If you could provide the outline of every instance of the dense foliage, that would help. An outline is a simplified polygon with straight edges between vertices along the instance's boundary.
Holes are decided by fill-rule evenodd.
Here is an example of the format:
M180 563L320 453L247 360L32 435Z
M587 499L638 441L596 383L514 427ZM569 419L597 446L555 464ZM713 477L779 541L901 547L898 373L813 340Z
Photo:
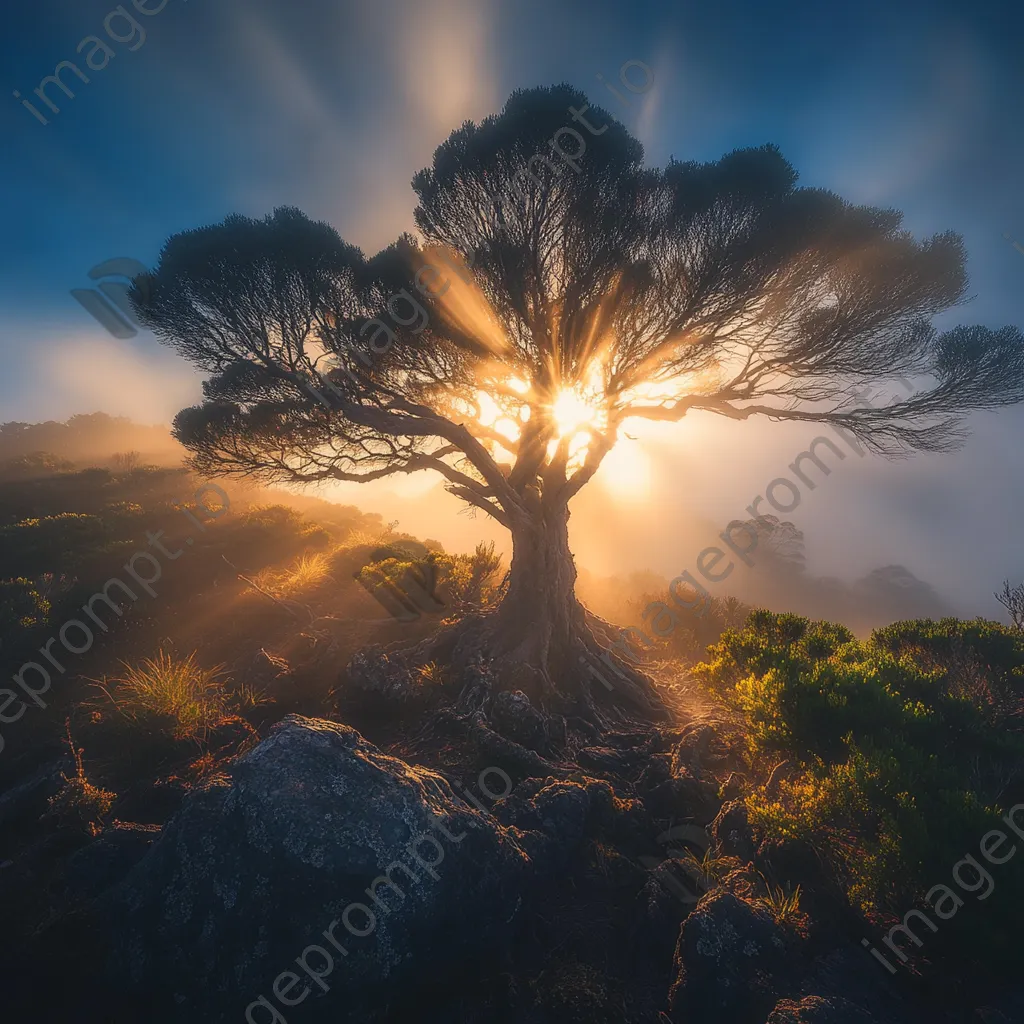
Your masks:
M967 853L978 857L979 842L1009 808L1024 798L1020 768L1024 760L1024 634L992 622L949 619L894 623L860 643L844 626L758 610L741 629L727 631L696 670L699 677L745 715L748 726L748 756L753 767L787 760L789 770L775 791L763 787L747 797L753 819L771 839L806 839L816 848L857 909L871 921L887 927L913 907L931 911L923 896L936 884L952 885L951 870ZM929 960L944 952L995 964L1013 956L1016 910L1024 893L1024 874L1018 864L1007 864L994 880L1001 896L980 908L968 908L927 937L922 955Z

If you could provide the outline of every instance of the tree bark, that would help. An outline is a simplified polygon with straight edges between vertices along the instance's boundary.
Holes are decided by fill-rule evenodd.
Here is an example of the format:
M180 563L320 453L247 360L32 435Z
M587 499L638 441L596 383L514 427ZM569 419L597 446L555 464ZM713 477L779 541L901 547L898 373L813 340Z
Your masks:
M576 569L568 539L568 508L542 511L536 518L512 525L513 548L507 592L496 615L496 654L504 654L520 648L549 650L569 645L578 637L585 626L585 612L575 596Z
M524 690L534 703L548 710L571 714L599 725L609 725L608 715L599 708L629 707L647 717L661 717L665 708L648 678L608 651L611 638L598 639L590 625L597 621L575 597L577 572L568 537L568 506L540 507L533 517L511 524L513 549L507 593L492 620L490 650L500 688Z

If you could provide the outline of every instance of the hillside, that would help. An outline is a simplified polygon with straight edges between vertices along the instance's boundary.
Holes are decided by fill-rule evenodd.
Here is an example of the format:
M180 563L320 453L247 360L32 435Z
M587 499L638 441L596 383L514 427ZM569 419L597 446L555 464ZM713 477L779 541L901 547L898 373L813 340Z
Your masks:
M488 697L486 670L475 665L486 718L472 707L451 666L459 654L430 647L434 628L479 616L501 595L504 566L484 545L472 556L447 554L434 542L401 534L357 509L231 483L208 484L182 468L76 468L37 460L30 474L19 464L0 481L0 628L13 688L0 716L0 897L5 908L4 957L56 1020L172 1020L175 999L199 1020L329 1020L342 994L357 1019L494 1021L851 1022L1004 1021L1019 1013L1014 913L1024 893L1018 867L991 860L993 830L1024 837L1023 635L996 623L949 619L895 623L859 641L845 627L720 601L641 653L672 714L658 727L620 726L589 742L571 720L541 718L522 693ZM282 927L244 960L211 944L264 917L268 901ZM320 933L346 903L319 903L319 887L340 888L363 917L347 917L346 964ZM422 831L407 866L433 888L385 872L404 821L416 818ZM314 998L291 1010L274 977L298 958ZM108 970L129 955L140 981L118 988ZM331 785L347 795L344 816L328 829ZM378 860L355 854L369 821ZM439 960L431 949L435 918L446 922ZM634 587L655 600L657 582L644 577ZM38 996L55 970L64 982Z

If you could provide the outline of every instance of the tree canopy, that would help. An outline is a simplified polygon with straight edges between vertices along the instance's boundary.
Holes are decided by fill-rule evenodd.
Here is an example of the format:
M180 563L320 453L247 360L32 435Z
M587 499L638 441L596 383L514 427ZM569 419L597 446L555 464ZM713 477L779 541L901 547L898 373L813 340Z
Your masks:
M903 227L899 212L852 205L829 191L798 187L796 172L774 146L738 150L710 163L672 161L665 169L644 168L642 145L577 91L562 86L514 93L501 113L453 132L413 181L420 241L406 235L372 259L296 209L282 208L260 221L239 216L170 238L136 302L146 324L209 374L204 405L179 414L175 430L202 467L302 481L365 480L430 468L442 474L453 492L508 525L536 499L564 504L591 478L628 417L675 421L698 409L737 419L807 420L843 426L875 451L941 450L959 443L963 413L1024 399L1024 344L1016 328L959 327L940 334L931 318L964 300L967 283L963 242L951 232L917 242ZM588 110L586 148L573 167L551 160L549 142L571 108ZM863 384L899 375L921 382L916 394L883 408L857 408L851 396ZM316 400L308 386L319 371L330 384L328 403ZM576 408L581 422L569 423L561 410Z

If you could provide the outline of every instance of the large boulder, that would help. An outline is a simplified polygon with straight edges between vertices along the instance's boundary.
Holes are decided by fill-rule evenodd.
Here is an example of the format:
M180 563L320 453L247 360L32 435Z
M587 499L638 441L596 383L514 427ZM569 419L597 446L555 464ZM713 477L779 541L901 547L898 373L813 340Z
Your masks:
M101 831L95 839L68 858L64 868L65 896L74 901L90 898L98 895L120 881L148 851L159 837L161 827L116 821Z
M167 1020L249 1020L251 1024L275 1024L301 1012L302 1022L372 1020L375 1009L455 968L464 968L510 930L531 865L519 832L459 801L443 777L386 755L345 725L290 715L224 775L190 794L155 844L122 883L99 898L96 918L113 947L108 966L116 980L146 994Z
M717 891L703 898L681 927L675 953L675 980L669 992L670 1018L673 1024L717 1024L723 1020L733 1024L762 1024L790 982L785 936L767 912L727 892Z

